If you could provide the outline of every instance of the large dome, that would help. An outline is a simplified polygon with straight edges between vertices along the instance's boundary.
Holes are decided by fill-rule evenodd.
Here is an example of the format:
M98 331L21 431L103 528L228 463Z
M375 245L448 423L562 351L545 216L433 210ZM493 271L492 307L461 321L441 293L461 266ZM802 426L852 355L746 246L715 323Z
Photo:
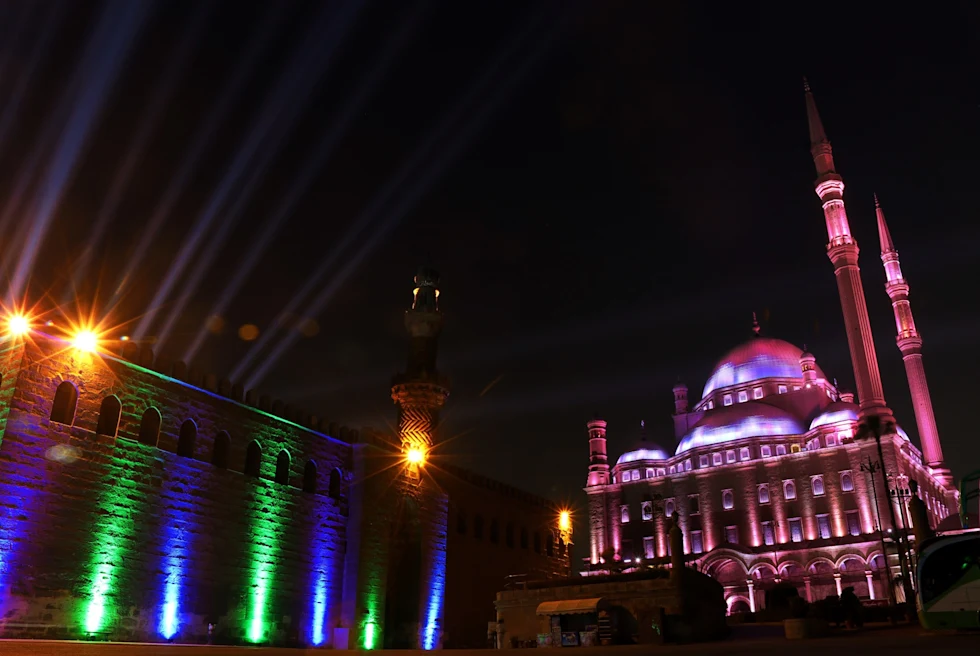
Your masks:
M799 435L807 432L804 423L790 413L767 403L756 401L751 401L709 411L681 440L676 450L677 455L695 447L712 446L749 437Z
M717 389L769 378L794 378L803 381L800 360L803 350L795 345L779 339L764 337L755 337L729 351L716 365L703 390L702 398L706 398ZM825 378L823 373L818 366L816 372L818 378Z

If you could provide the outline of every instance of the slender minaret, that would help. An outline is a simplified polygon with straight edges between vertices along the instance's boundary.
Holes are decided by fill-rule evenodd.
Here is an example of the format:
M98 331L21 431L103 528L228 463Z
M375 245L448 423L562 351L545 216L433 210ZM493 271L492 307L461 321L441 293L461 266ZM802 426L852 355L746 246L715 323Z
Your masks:
M859 248L850 231L843 199L844 184L834 165L831 145L826 135L809 86L804 78L804 86L812 154L817 174L815 190L822 202L829 239L827 250L835 271L857 388L861 416L876 415L891 416L891 411L886 407L858 262Z
M605 485L609 483L609 472L610 468L608 463L606 441L606 431L607 423L596 415L594 419L588 422L587 426L589 435L590 453L590 461L588 481L589 486Z
M443 317L438 308L439 288L439 273L427 268L420 268L415 278L412 308L405 313L405 326L411 338L411 344L405 372L395 376L392 382L391 395L399 410L398 436L405 453L415 449L423 455L427 454L435 440L439 413L449 394L449 383L436 369L437 345L443 322Z
M607 548L606 533L608 522L607 500L605 487L610 481L606 442L606 433L607 423L597 415L587 424L590 449L590 463L586 490L589 502L590 544L590 562L594 565L598 565Z
M897 330L897 344L904 360L916 421L924 458L935 474L947 486L952 482L951 473L945 465L922 357L922 339L916 329L908 297L910 287L903 276L898 253L894 246L880 203L875 194L875 203L882 260L886 276L885 289L892 302Z

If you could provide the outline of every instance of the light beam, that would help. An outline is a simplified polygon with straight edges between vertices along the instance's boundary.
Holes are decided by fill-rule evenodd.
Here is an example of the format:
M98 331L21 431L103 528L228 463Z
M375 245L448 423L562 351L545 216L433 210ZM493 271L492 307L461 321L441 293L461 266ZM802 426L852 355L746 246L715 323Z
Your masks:
M298 51L287 70L293 75L281 77L279 85L270 93L257 121L253 122L249 139L237 153L230 168L188 237L182 244L174 266L170 269L136 330L136 337L140 338L151 324L156 312L180 277L184 265L193 261L193 267L175 304L170 308L162 328L156 336L156 346L161 349L169 336L174 324L193 295L213 261L217 249L192 257L208 229L254 159L261 153L261 159L255 164L247 181L238 188L238 196L209 240L212 245L222 245L289 133L307 98L327 68L362 3L358 0L344 5L344 11L338 18L324 13L321 21L311 26L305 46ZM310 75L309 59L318 59L319 75Z
M217 132L218 128L248 80L256 63L282 20L285 3L273 2L268 4L267 12L260 19L260 33L254 40L223 88L219 99L200 126L178 172L171 181L143 229L141 238L129 259L127 265L114 286L114 293L108 304L107 310L116 304L122 297L137 268L144 264L147 251L151 247L191 176Z
M399 201L373 229L351 257L345 247L348 241L353 241L352 232L348 233L336 254L347 252L348 257L343 266L306 308L305 315L314 316L320 312L336 291L388 233L414 205L476 135L489 117L545 51L560 31L557 25L542 38L535 39L534 50L520 58L519 64L505 67L515 52L541 20L540 12L500 54L458 108L457 112L467 108L469 98L489 84L497 70L504 68L510 74L504 81L493 86L493 97L478 105L469 115L469 120L449 144L443 144L436 154L436 161L424 171ZM282 354L296 341L298 333L292 332L283 337L274 347L263 363L248 378L246 388L253 388L260 382ZM355 222L355 229L386 207L388 198L415 169L413 158L380 198ZM337 256L332 254L317 272L316 283ZM287 307L288 312L279 316L290 316L296 309ZM422 148L421 156L428 155L429 148ZM266 338L272 332L271 328L265 334ZM241 363L235 372L243 367Z
M279 314L276 320L256 343L250 348L231 375L232 379L241 379L256 357L276 335L278 328L288 324L288 318L296 314L301 304L313 291L322 286L323 278L341 255L346 255L356 239L374 220L385 207L389 199L430 156L443 137L459 120L464 114L486 115L487 104L471 108L480 92L487 90L495 74L512 56L514 52L527 38L530 31L540 21L540 11L535 19L528 22L508 44L499 51L478 80L429 133L422 143L375 197L371 203L358 217L348 231L321 264L307 279L306 283ZM288 343L284 348L281 341L274 350L274 354L268 357L260 375L252 375L251 381L260 380L270 360L274 360L295 338L295 332L284 338Z
M89 233L86 247L76 263L69 285L62 298L62 304L66 304L83 282L96 249L115 215L146 148L168 105L168 101L190 59L216 5L212 3L199 3L186 29L186 34L170 57L168 67L161 80L153 85L153 91L147 103L147 114L142 120L136 133L129 142L129 147L110 188L101 205L94 225Z
M333 152L341 137L345 135L350 124L377 86L384 78L396 54L400 52L408 38L413 32L422 12L420 11L401 23L401 27L393 38L387 40L385 49L369 73L365 76L340 115L329 123L329 129L322 135L319 143L300 170L300 176L294 181L285 198L276 211L264 224L259 235L251 241L251 246L240 264L234 268L234 275L220 295L208 316L222 316L281 227L291 215L314 179ZM183 362L191 362L210 332L204 324L184 353ZM431 6L426 2L425 9Z
M13 298L19 297L26 284L30 270L62 194L73 173L76 162L124 61L128 50L145 18L147 4L119 0L107 4L97 29L91 39L80 70L95 69L83 85L68 122L62 133L63 137L38 192L38 208L31 218L31 227L27 233L20 259L12 277L10 288Z

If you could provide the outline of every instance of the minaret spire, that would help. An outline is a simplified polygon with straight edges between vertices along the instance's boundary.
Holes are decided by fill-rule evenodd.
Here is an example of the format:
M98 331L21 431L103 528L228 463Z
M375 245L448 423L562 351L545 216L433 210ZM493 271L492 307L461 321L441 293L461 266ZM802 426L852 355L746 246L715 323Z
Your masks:
M880 203L875 194L875 202L882 261L886 276L885 289L892 303L896 323L897 335L896 341L904 360L919 435L924 459L935 475L947 485L952 484L952 477L945 465L922 357L922 340L916 329L908 297L909 286L903 276L897 251L894 246Z
M757 319L757 314L753 310L752 315L752 329L754 336L758 337L761 336L761 328L759 323Z
M826 135L809 84L804 80L804 87L812 153L817 175L815 190L822 203L828 235L827 252L835 271L858 393L861 415L892 415L885 403L882 385L858 262L859 248L850 231L843 199L844 182L835 169L830 142Z
M835 173L835 169L830 141L827 137L811 90L805 77L803 78L811 147L811 151L817 171L818 177Z
M876 192L874 198L876 211L878 232L881 251L883 255L889 252L895 251L892 239L885 220L884 214L882 210Z

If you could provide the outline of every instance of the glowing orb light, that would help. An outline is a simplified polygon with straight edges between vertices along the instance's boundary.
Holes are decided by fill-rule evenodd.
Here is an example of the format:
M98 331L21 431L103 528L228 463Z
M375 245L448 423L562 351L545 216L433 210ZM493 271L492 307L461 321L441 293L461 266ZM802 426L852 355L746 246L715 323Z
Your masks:
M413 447L408 450L405 457L407 462L412 465L420 466L423 465L426 459L426 455L424 450L416 447Z
M9 333L16 336L21 336L30 332L31 328L30 320L26 316L19 314L8 317L7 328Z
M98 344L98 338L96 334L89 330L81 330L75 334L72 340L72 345L77 349L82 351L91 352L96 351Z
M561 531L568 531L571 527L571 514L569 510L561 510L559 514L559 527Z

